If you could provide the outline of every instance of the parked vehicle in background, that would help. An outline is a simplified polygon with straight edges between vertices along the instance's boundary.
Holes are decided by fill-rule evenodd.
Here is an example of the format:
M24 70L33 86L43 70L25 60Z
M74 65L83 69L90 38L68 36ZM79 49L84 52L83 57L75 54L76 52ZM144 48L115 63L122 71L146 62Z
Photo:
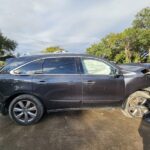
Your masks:
M10 59L0 71L0 109L3 114L9 113L10 118L21 125L29 125L38 122L42 117L45 111L50 112L55 110L74 109L80 109L92 107L109 106L118 106L122 107L126 115L130 117L141 117L150 110L149 104L150 94L150 72L145 66L119 66L104 59L82 54L53 54L51 55L43 55L29 56Z

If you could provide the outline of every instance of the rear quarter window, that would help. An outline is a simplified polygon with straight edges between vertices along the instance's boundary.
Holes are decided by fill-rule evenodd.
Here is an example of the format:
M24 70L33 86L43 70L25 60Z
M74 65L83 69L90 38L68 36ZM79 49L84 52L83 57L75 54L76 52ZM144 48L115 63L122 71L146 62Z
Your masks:
M15 70L14 71L15 74L30 74L28 75L33 74L41 74L42 72L42 70L43 60L36 60L38 61L34 61L27 64Z
M9 72L17 67L18 67L26 62L22 60L18 60L20 61L16 61L8 62L9 63L5 62L7 63L2 67L0 72L3 74L5 74L9 73Z

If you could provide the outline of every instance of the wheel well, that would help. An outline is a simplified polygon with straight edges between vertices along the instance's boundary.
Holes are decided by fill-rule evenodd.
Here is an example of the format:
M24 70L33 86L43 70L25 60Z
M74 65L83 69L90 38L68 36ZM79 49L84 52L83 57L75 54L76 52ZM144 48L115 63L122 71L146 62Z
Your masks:
M30 93L24 93L26 92L22 93L17 93L11 96L6 100L6 104L5 105L8 110L8 108L12 100L18 96L26 94L29 95L33 96L39 99L41 103L42 103L44 108L45 108L45 106L42 100L41 101L41 97L40 99L39 97L35 95Z
M144 91L148 93L150 96L150 87L142 89L142 91Z
M138 92L142 93L141 94L141 96L143 96L150 97L150 92L145 89L140 89L136 91L127 96L122 105L123 110L124 109L129 97L134 94Z

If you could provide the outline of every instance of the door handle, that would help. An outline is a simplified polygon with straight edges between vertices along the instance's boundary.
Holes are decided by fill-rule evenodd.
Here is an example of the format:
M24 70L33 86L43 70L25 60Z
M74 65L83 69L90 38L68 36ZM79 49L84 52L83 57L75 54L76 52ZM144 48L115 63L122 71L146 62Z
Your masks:
M85 81L82 83L86 84L91 85L95 84L95 81Z
M45 83L47 81L42 80L38 81L41 83Z
M72 82L67 82L68 85L74 85L76 83Z

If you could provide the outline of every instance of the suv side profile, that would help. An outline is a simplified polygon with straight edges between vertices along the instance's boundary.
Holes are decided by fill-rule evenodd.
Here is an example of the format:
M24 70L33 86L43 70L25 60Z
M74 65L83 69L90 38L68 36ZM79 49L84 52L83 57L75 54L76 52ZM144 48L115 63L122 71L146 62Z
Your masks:
M28 125L36 123L41 119L45 111L50 112L55 110L74 109L80 109L92 107L109 106L121 106L128 117L141 117L150 110L149 104L150 94L150 79L149 70L139 66L133 71L120 67L104 59L82 54L54 54L52 55L43 55L29 56L10 59L6 65L0 70L0 110L4 115L8 112L11 119L17 123L23 125Z

